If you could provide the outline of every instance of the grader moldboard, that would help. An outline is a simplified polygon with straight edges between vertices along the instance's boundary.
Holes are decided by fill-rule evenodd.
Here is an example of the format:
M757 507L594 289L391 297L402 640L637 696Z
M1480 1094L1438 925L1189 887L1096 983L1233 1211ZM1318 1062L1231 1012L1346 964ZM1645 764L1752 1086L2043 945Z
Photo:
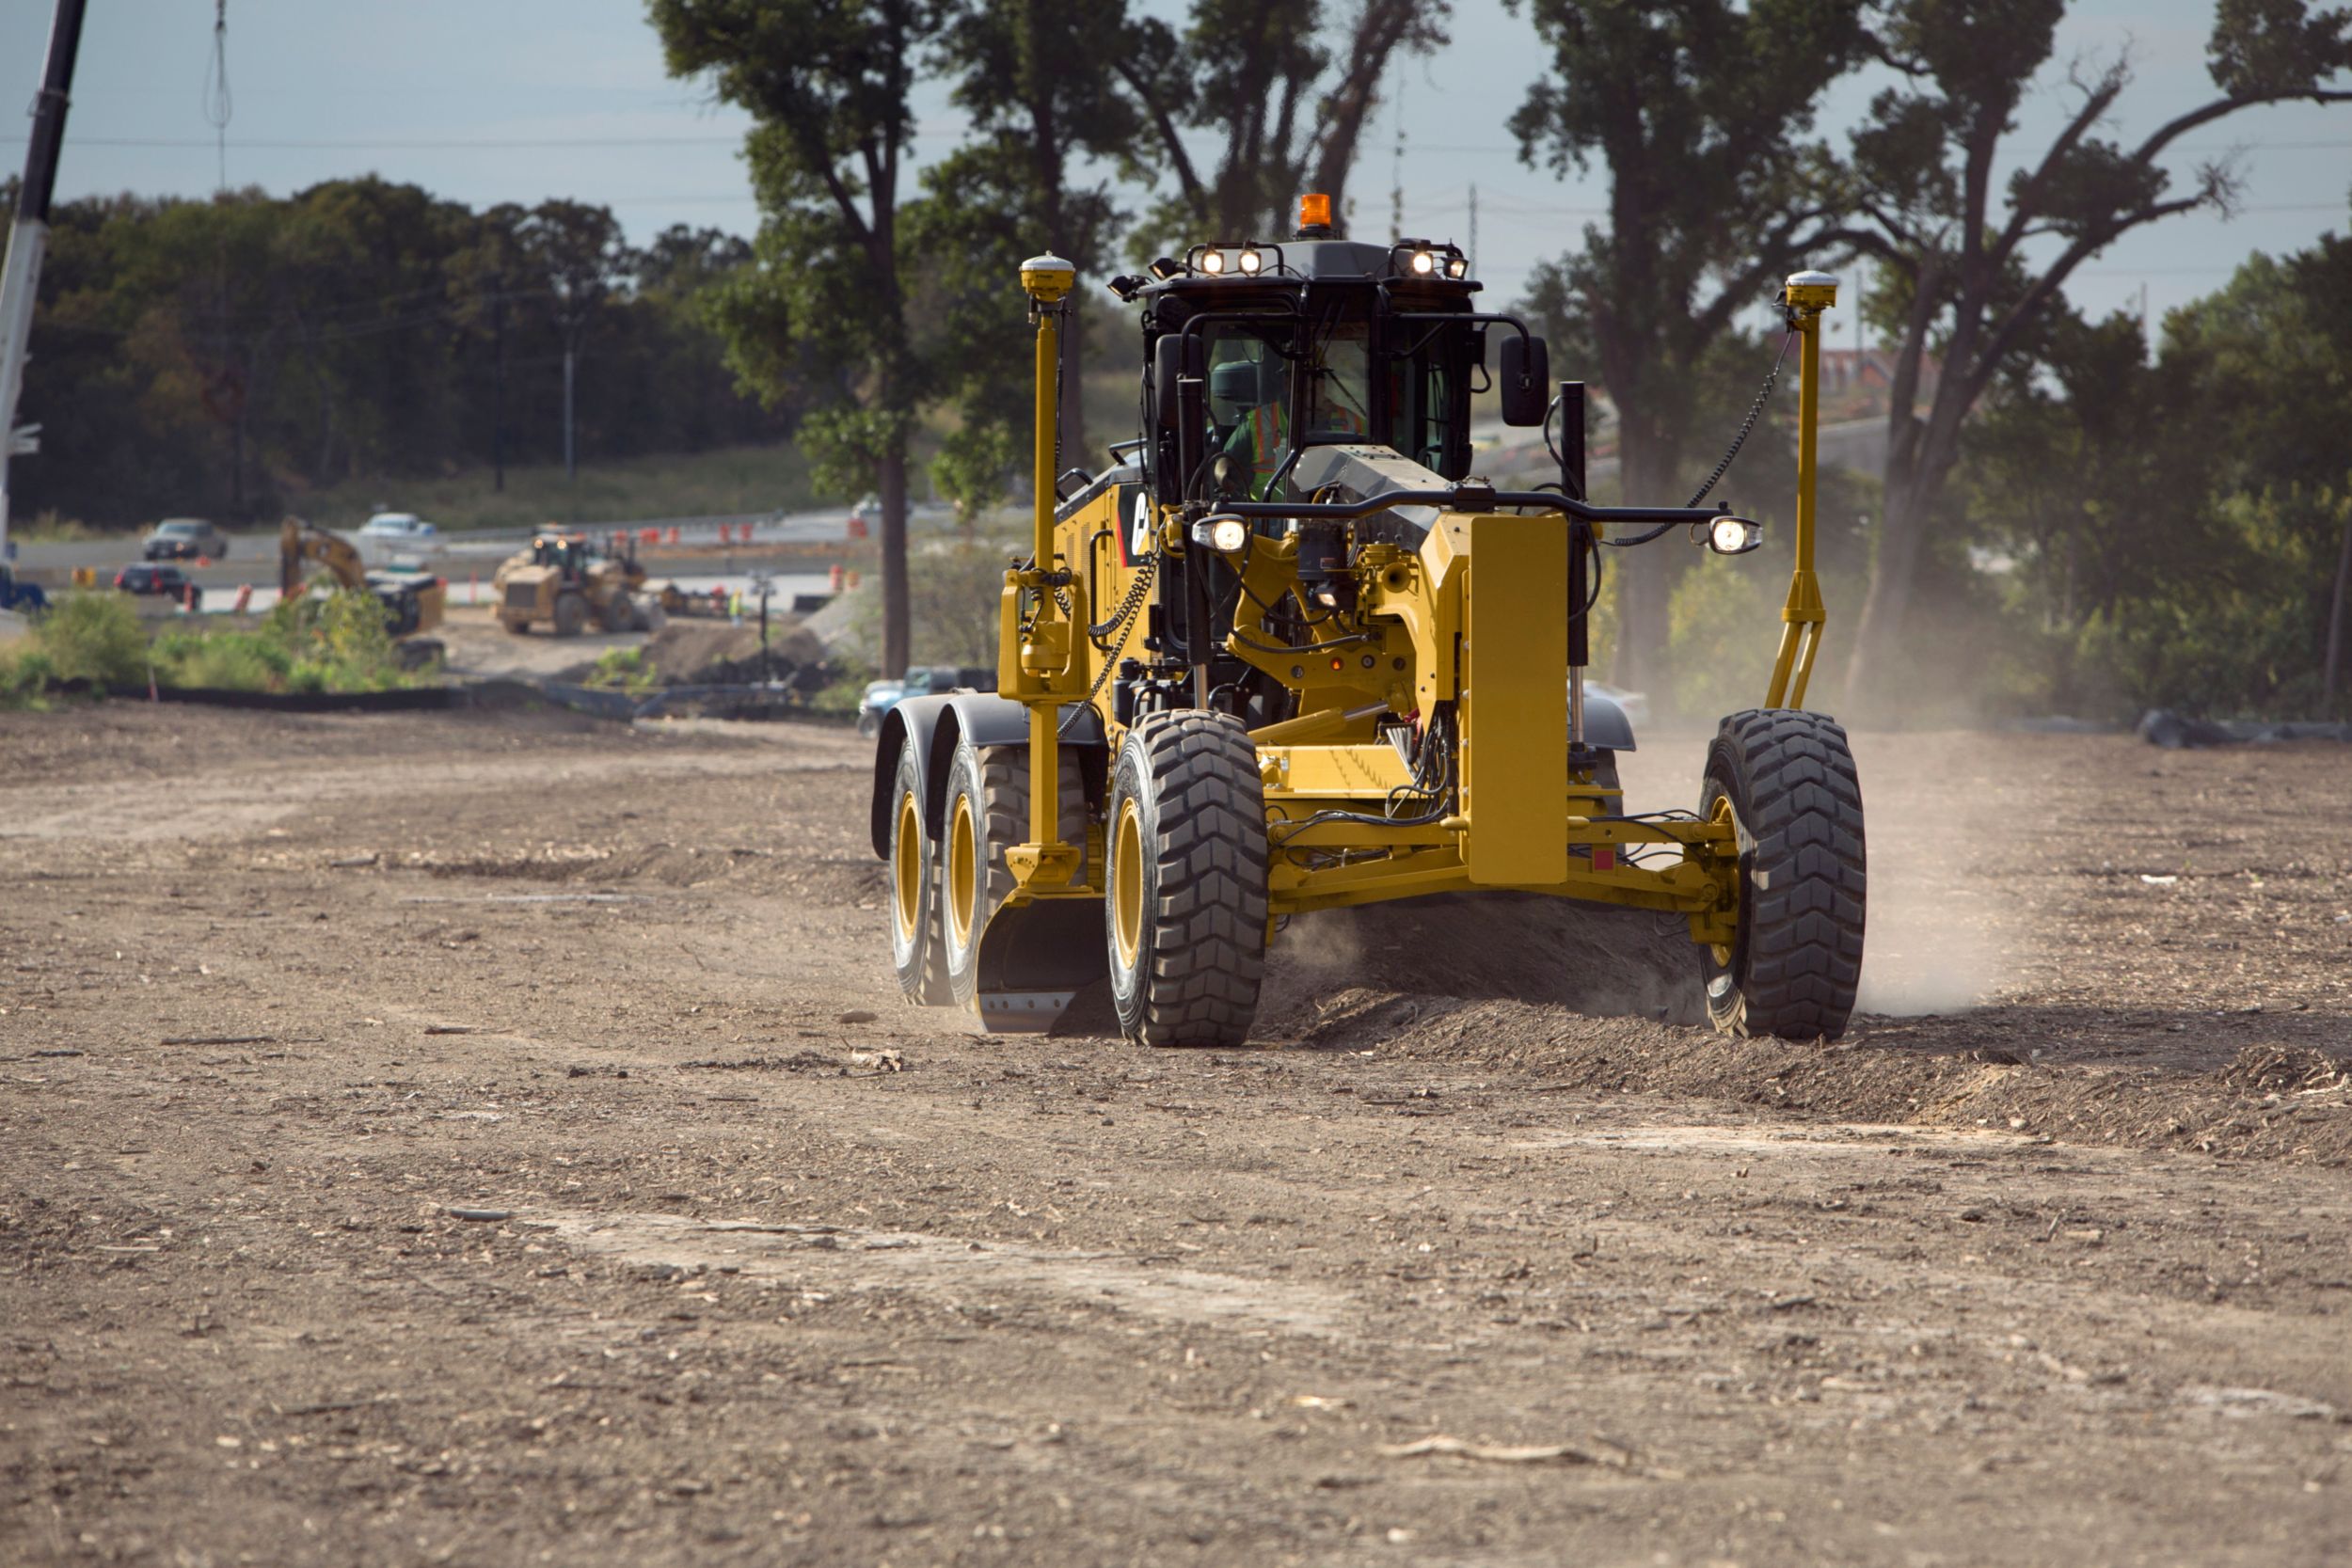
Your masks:
M1203 244L1108 286L1142 312L1142 436L1113 448L1107 469L1056 474L1058 335L1075 280L1070 263L1043 255L1021 271L1036 330L1035 548L1003 578L997 689L912 698L893 708L878 736L871 841L889 867L893 963L910 1000L975 1010L991 1030L1042 1030L1105 969L1122 1032L1150 1046L1235 1046L1250 1030L1268 946L1292 915L1441 893L1513 890L1667 912L1685 918L1711 1020L1724 1031L1807 1038L1838 1037L1853 1008L1863 952L1865 862L1861 795L1844 731L1802 705L1825 616L1812 563L1819 341L1836 280L1810 271L1788 278L1778 306L1804 350L1795 565L1764 705L1724 718L1708 756L1697 811L1626 812L1614 755L1636 743L1624 712L1583 681L1602 550L1683 533L1723 554L1756 547L1759 527L1719 507L1595 506L1584 499L1581 385L1549 386L1546 346L1514 317L1473 309L1467 257L1451 244L1359 244L1332 236L1327 203L1308 197L1293 241ZM1485 378L1488 338L1500 340L1495 382L1506 423L1562 430L1558 483L1503 492L1471 474L1470 394Z

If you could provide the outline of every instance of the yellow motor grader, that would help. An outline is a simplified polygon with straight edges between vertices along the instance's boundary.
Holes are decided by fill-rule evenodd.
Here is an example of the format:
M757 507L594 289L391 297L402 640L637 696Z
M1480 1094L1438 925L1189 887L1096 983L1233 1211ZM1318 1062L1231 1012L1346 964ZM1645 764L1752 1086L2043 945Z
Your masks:
M990 1029L1041 1029L1105 971L1123 1033L1150 1046L1233 1046L1250 1030L1268 946L1293 915L1442 893L1508 889L1681 915L1711 1018L1724 1031L1835 1038L1855 1004L1864 933L1865 860L1861 796L1844 731L1802 705L1825 617L1812 562L1819 342L1836 280L1810 271L1788 278L1779 306L1804 354L1795 562L1777 659L1762 705L1721 721L1693 810L1628 812L1614 758L1636 743L1624 711L1584 684L1602 550L1686 538L1724 554L1755 548L1759 526L1716 506L1591 505L1583 486L1581 385L1549 386L1547 347L1515 317L1475 309L1467 257L1451 244L1359 244L1332 235L1327 203L1310 196L1291 241L1205 243L1108 286L1142 317L1142 431L1101 471L1055 474L1057 342L1075 280L1069 262L1040 256L1021 271L1037 336L1034 549L1002 583L998 689L914 697L894 706L878 734L871 843L889 867L893 963L909 999L975 1010ZM1489 378L1508 424L1562 428L1560 480L1528 491L1501 490L1471 472L1470 398Z
M545 624L559 637L580 636L593 615L600 628L608 632L646 629L647 620L631 592L633 562L598 554L582 533L548 531L535 535L529 546L501 563L494 575L496 614L502 626L516 635L527 634L534 625Z

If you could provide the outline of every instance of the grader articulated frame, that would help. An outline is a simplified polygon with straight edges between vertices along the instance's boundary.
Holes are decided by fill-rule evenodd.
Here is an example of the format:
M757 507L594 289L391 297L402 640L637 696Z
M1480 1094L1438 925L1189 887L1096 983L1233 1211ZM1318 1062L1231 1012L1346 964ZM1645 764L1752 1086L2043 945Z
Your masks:
M1583 494L1581 385L1549 386L1545 344L1515 318L1474 310L1466 258L1451 245L1347 243L1309 197L1294 241L1204 245L1109 287L1143 315L1142 434L1100 472L1054 473L1060 326L1075 279L1068 262L1041 256L1021 272L1036 330L1035 541L1002 584L998 690L915 698L895 707L877 738L872 843L891 869L893 963L910 999L973 1009L991 1029L1041 1029L1106 970L1123 1032L1150 1045L1232 1045L1247 1037L1268 945L1290 918L1333 908L1443 893L1514 890L1683 916L1711 1017L1724 1030L1834 1038L1845 1027L1860 975L1865 876L1860 794L1843 730L1802 707L1825 617L1813 562L1818 346L1836 281L1818 272L1790 277L1778 304L1804 354L1795 560L1778 654L1763 705L1723 720L1693 811L1626 811L1614 756L1636 743L1624 713L1584 684L1601 550L1682 532L1724 554L1755 547L1758 525L1716 507L1594 506ZM1505 422L1563 428L1558 484L1504 492L1470 474L1470 407L1493 337Z

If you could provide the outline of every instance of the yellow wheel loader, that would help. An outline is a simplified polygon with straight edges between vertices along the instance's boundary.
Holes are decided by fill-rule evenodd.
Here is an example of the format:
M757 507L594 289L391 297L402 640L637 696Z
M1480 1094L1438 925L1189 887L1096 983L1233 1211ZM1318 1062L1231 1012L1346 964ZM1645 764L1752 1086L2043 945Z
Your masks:
M1292 240L1205 243L1108 286L1141 316L1142 429L1102 471L1055 474L1057 339L1076 280L1067 261L1040 256L1021 271L1037 336L1034 548L1002 581L998 689L912 697L893 707L877 736L871 843L890 869L892 958L912 1001L971 1009L993 1030L1046 1028L1082 987L1106 974L1123 1033L1149 1046L1233 1046L1249 1033L1268 947L1293 917L1375 901L1485 890L1549 895L1681 916L1711 1018L1725 1031L1835 1038L1855 1004L1864 932L1865 859L1860 789L1843 729L1802 705L1825 617L1812 564L1817 373L1821 314L1835 303L1836 279L1810 271L1788 277L1779 304L1804 363L1795 563L1777 660L1761 705L1723 719L1691 810L1628 812L1614 762L1636 739L1620 707L1585 687L1590 622L1606 550L1666 541L1740 554L1759 543L1759 526L1716 506L1591 505L1583 490L1581 385L1550 386L1545 344L1514 317L1477 310L1466 256L1451 244L1357 244L1332 235L1327 202L1308 197ZM1489 380L1508 423L1562 428L1559 481L1514 493L1471 473L1470 395Z
M407 668L421 668L444 652L440 641L424 636L443 624L447 590L444 578L420 571L367 570L358 548L344 538L290 515L281 521L279 546L279 590L282 597L306 592L305 562L316 562L327 581L343 590L370 592L384 605L389 631L400 643L401 663Z
M496 615L508 631L521 636L536 625L546 625L558 637L580 636L592 619L607 632L645 629L647 624L639 602L631 593L630 562L597 554L580 533L548 531L535 535L529 546L501 563L494 576Z

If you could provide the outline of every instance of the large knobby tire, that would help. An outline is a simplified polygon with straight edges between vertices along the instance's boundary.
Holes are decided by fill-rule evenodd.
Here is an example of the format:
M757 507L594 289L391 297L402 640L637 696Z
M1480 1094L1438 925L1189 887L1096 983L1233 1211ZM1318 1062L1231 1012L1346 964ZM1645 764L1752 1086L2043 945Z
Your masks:
M1794 1039L1836 1038L1844 1031L1855 1003L1864 952L1866 863L1863 808L1855 768L1843 728L1826 717L1799 709L1750 710L1724 718L1708 757L1700 814L1711 820L1728 816L1738 830L1740 889L1738 935L1731 948L1703 948L1702 962L1709 1015L1718 1029L1744 1036L1771 1035Z
M955 1004L974 1007L978 998L981 941L989 921L1013 889L1014 880L1004 852L1029 840L1029 749L1025 745L977 747L968 734L960 738L950 769L941 848L941 922L946 968ZM1082 851L1076 879L1084 879L1088 820L1083 781L1074 749L1057 747L1057 835Z
M608 633L621 633L636 629L636 610L631 596L625 592L616 592L606 602L598 613L599 626Z
M889 863L887 869L891 897L890 932L894 969L905 999L919 1006L945 1006L954 999L946 974L944 946L937 911L937 855L927 825L918 762L912 739L902 741L893 785Z
M584 595L569 591L557 594L552 610L553 633L559 637L579 636L584 628L588 615L588 607Z
M1128 733L1114 768L1108 808L1105 920L1114 1002L1124 1035L1145 1045L1231 1047L1244 1043L1255 1013L1263 976L1268 905L1267 832L1256 752L1240 721L1223 714L1185 711L1147 718Z

